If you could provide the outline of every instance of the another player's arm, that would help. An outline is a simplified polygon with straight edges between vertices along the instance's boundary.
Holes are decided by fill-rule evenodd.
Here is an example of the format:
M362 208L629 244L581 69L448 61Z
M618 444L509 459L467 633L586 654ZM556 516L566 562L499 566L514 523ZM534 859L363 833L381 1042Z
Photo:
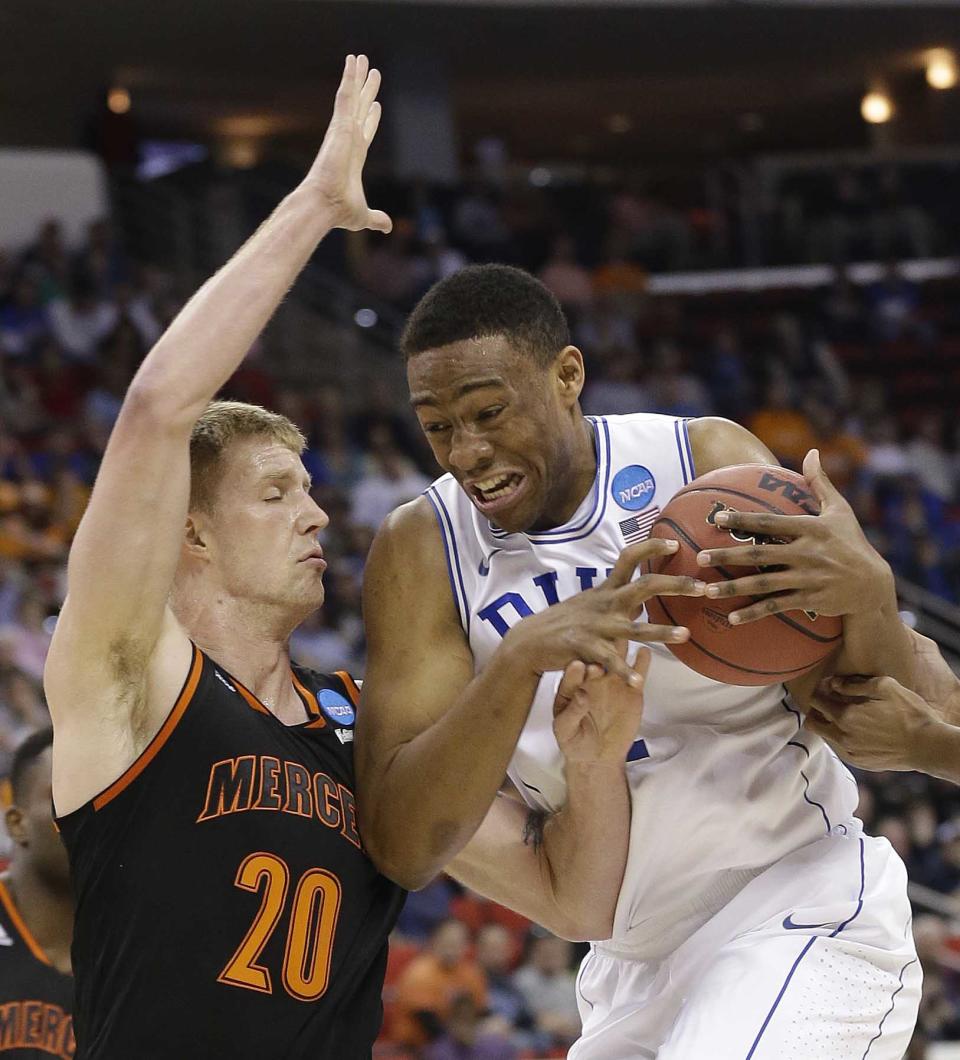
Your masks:
M499 795L475 835L446 871L475 891L528 917L561 937L574 941L609 939L613 932L615 912L629 850L631 809L625 759L639 729L643 695L626 687L620 680L596 673L583 681L584 665L575 662L567 669L557 693L554 730L565 757L566 803L556 814L545 814L503 794ZM648 653L643 653L642 666L648 664Z
M800 608L843 617L843 643L839 651L810 673L787 684L798 703L809 706L811 692L822 677L831 673L886 673L910 686L914 673L914 654L908 630L899 619L894 580L889 566L866 539L852 510L820 467L818 454L811 452L804 461L804 475L821 508L820 516L772 516L721 512L717 524L732 528L790 537L787 545L740 546L711 552L706 562L719 565L785 565L786 569L738 579L709 588L707 595L736 596L774 594L735 612L740 622L750 622L774 612ZM689 432L697 475L735 463L778 463L772 453L746 429L726 420L710 418L690 421Z
M911 630L911 639L915 653L915 687L912 691L890 677L880 676L867 678L834 676L819 683L812 697L812 709L805 726L826 739L843 758L861 768L876 770L916 770L960 784L960 680L944 660L935 642Z
M334 226L389 228L389 218L366 207L360 177L364 158L379 118L376 71L368 76L366 59L348 58L327 137L309 174L228 264L194 295L144 361L131 384L105 452L91 499L76 535L68 565L68 594L48 656L44 680L58 737L55 749L57 806L61 814L85 801L122 772L151 737L170 706L189 664L190 644L166 605L178 562L189 501L189 436L195 421L240 363L323 236Z
M614 646L620 639L649 640L683 639L670 628L635 623L643 601L655 593L701 593L691 580L648 575L632 583L630 577L641 559L675 550L672 542L647 542L624 551L606 584L518 622L478 675L453 601L438 527L428 500L421 498L393 512L379 532L365 567L363 609L368 642L368 662L357 729L356 766L366 848L382 872L407 888L423 887L451 861L480 826L500 786L544 671L562 670L575 659L598 663L634 686L642 681Z

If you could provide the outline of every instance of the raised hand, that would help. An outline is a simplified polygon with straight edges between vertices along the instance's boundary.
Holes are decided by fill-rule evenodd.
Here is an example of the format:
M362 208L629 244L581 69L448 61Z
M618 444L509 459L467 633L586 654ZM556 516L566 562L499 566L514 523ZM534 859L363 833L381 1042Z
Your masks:
M636 739L642 716L643 704L642 684L636 688L627 685L618 676L604 672L600 666L576 660L565 669L555 697L553 730L567 763L609 763L622 766L631 747ZM649 667L650 651L641 648L634 663L634 671L644 680ZM625 657L626 642L618 646L621 657Z
M775 613L799 609L825 615L850 615L879 609L892 593L892 578L889 568L866 538L850 505L833 485L821 467L818 450L811 450L804 459L803 472L808 486L820 504L820 514L799 516L728 512L717 514L717 526L748 534L752 533L783 541L708 550L698 556L699 565L724 567L757 566L770 569L737 579L712 583L704 593L709 598L765 597L729 615L732 624L745 624Z
M632 580L637 567L642 561L676 552L678 546L675 541L652 539L623 549L609 578L599 587L582 592L540 613L526 617L510 630L504 641L537 673L562 670L576 660L596 664L635 687L642 686L642 677L627 662L619 646L622 642L680 642L689 638L689 631L683 627L662 626L637 621L646 601L656 595L703 596L705 584L693 578L651 574Z
M389 233L393 222L385 212L368 208L362 181L362 172L369 148L375 136L381 118L381 105L376 99L381 81L379 70L369 68L368 57L348 55L335 100L333 115L318 154L304 182L318 197L323 206L331 211L333 227L356 231L368 229Z

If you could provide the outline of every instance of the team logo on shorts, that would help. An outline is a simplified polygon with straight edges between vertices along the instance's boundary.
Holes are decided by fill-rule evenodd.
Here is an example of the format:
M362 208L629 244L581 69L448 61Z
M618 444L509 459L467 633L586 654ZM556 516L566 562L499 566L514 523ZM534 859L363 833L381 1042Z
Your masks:
M641 465L630 465L617 472L613 479L611 490L613 498L620 507L632 511L638 511L646 507L654 498L656 487L655 479L649 469Z
M325 715L333 722L338 725L352 725L355 720L355 712L352 704L341 694L331 689L320 689L317 694L318 701Z

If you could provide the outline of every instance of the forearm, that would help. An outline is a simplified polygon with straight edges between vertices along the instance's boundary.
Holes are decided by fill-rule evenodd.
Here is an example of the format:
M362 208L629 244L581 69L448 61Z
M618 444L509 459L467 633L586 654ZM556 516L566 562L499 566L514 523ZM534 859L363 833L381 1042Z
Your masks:
M889 566L877 556L878 560L875 584L868 587L876 594L876 605L852 615L845 615L843 619L843 647L831 671L842 674L882 674L892 677L907 687L913 687L915 672L915 652L910 630L900 621L894 579Z
M536 813L503 796L497 798L478 831L447 871L471 889L524 915L559 936L574 941L606 939L612 935L614 916L627 858L630 823L630 798L623 767L596 764L567 770L568 802L557 814L547 817L540 831Z
M319 199L303 184L284 199L269 218L225 266L197 291L147 356L134 379L131 390L161 400L170 420L193 422L238 367L324 236L331 230L331 215L318 205Z
M545 883L551 889L553 902L566 920L577 927L577 933L585 939L596 940L611 938L615 912L626 866L631 824L631 801L624 765L614 763L568 764L565 770L567 785L567 802L560 812L550 817L545 824L540 856Z
M539 683L539 677L505 651L472 680L449 709L420 733L399 746L385 765L358 759L358 779L367 821L364 834L368 852L383 873L412 890L425 885L451 861L477 831L503 781ZM359 734L371 742L375 737Z
M935 777L960 784L960 727L944 723L937 723L926 727L917 742L916 769Z

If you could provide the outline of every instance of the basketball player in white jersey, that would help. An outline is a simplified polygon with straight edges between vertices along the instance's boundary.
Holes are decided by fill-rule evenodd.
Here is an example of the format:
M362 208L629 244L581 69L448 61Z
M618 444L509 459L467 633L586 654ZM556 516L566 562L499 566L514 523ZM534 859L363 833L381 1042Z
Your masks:
M557 302L535 279L502 265L468 268L436 285L413 311L403 338L412 403L445 476L389 518L371 550L365 578L365 613L370 649L357 759L368 847L385 871L414 886L449 859L480 821L504 772L531 807L553 813L565 798L560 755L551 731L551 706L560 670L573 659L614 666L596 615L617 619L618 593L602 583L614 566L619 580L661 507L693 477L721 466L775 459L750 433L730 422L648 415L584 418L578 405L585 372ZM904 866L886 841L865 836L855 816L857 784L821 739L804 731L803 715L781 686L743 688L712 682L682 665L661 643L670 633L638 621L629 637L652 642L644 720L627 760L632 802L631 846L611 939L594 944L578 976L583 1036L569 1054L577 1060L899 1060L910 1038L919 1001L920 973L911 935ZM727 562L787 565L782 571L738 579L724 594L778 593L740 611L742 621L792 607L844 615L844 647L833 663L839 673L884 671L910 681L911 641L899 621L890 570L867 544L852 514L810 456L805 470L822 514L789 522L791 543L738 546ZM823 672L790 685L802 703ZM640 602L659 590L642 577L633 583Z

